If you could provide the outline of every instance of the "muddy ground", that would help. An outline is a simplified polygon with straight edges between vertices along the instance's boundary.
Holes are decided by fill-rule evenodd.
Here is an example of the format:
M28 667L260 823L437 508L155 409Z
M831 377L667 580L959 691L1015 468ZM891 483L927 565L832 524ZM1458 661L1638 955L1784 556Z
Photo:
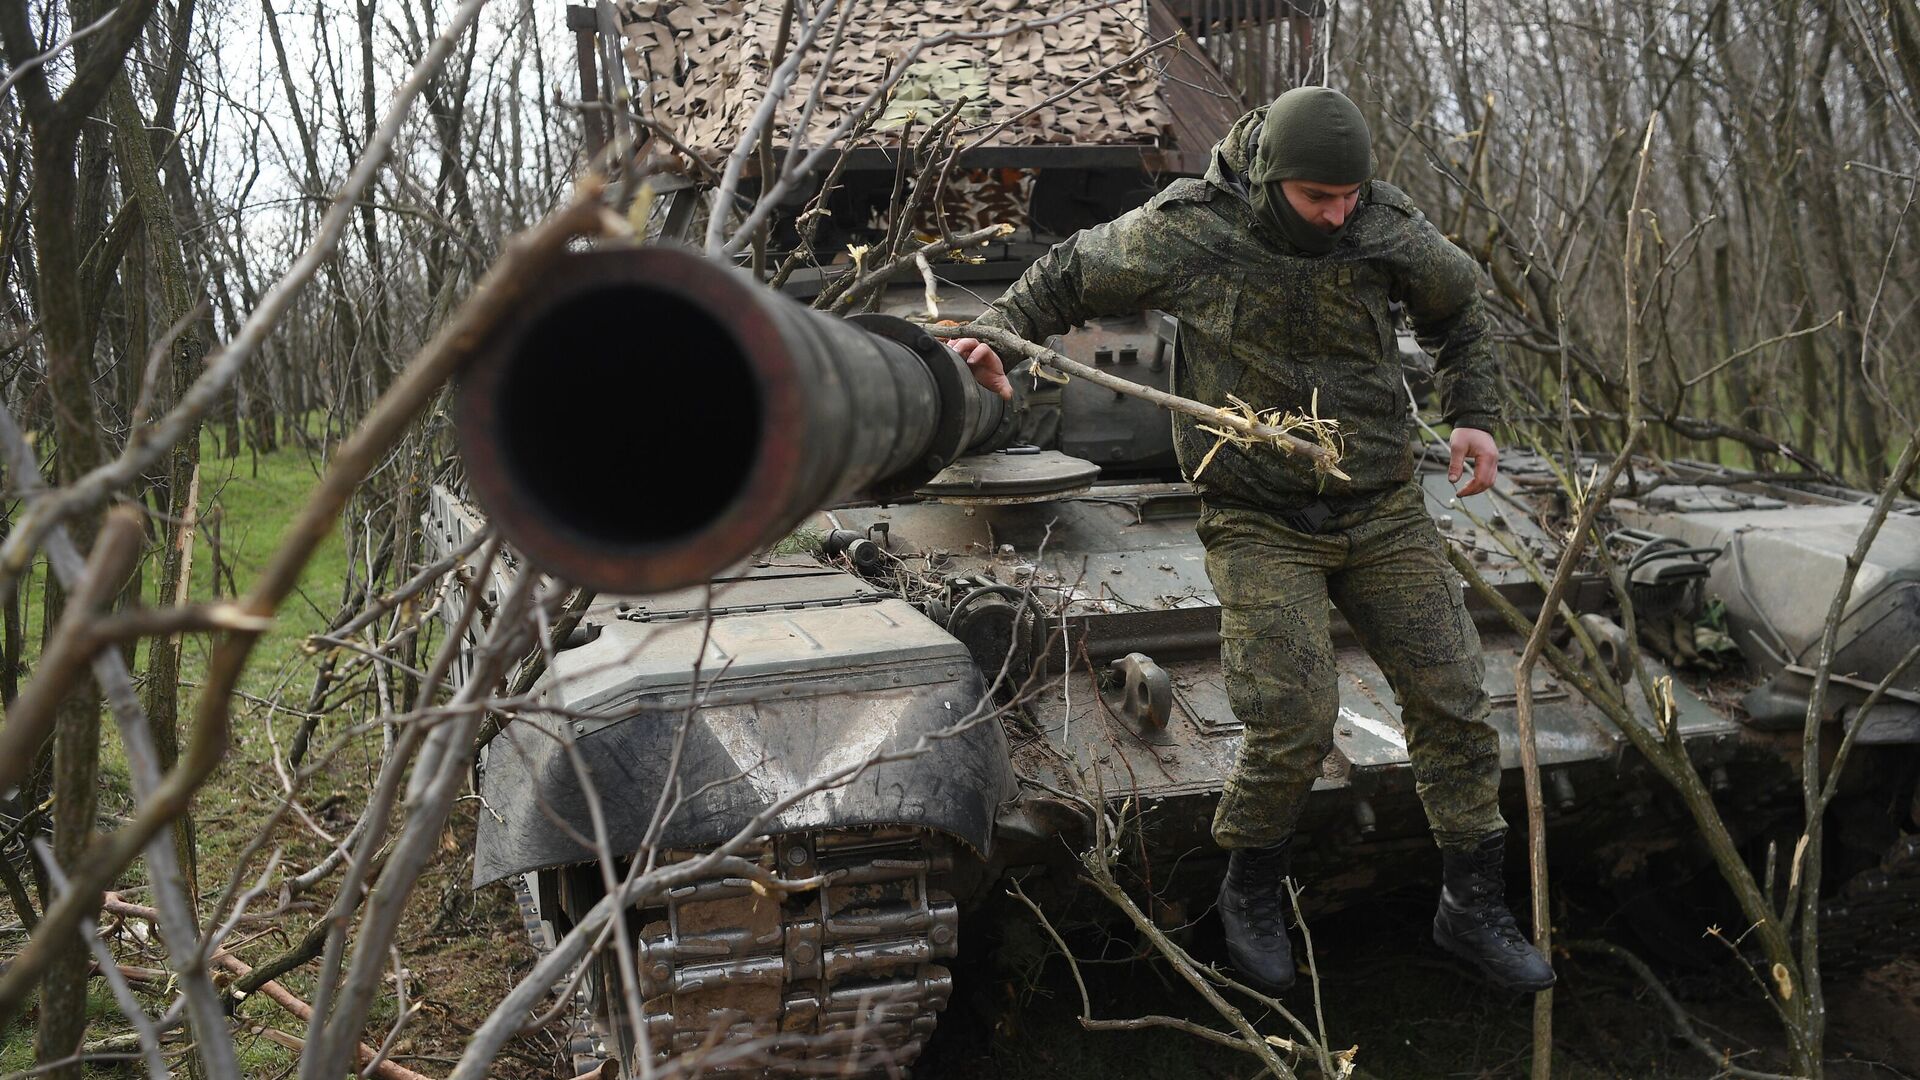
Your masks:
M1532 999L1492 990L1430 943L1431 896L1404 891L1316 920L1313 929L1330 1046L1359 1046L1360 1075L1389 1080L1487 1080L1528 1075ZM1250 1080L1260 1074L1253 1058L1173 1031L1087 1032L1079 1026L1079 1001L1068 968L1032 924L1010 908L973 915L962 929L968 956L955 967L956 993L937 1033L911 1074L918 1080L1087 1080L1111 1077L1180 1077ZM1561 979L1555 998L1556 1077L1566 1080L1613 1078L1705 1080L1730 1074L1680 1037L1667 1010L1627 968L1605 957L1561 954L1555 961ZM1646 956L1695 1020L1700 1034L1748 1070L1773 1071L1784 1066L1778 1029L1754 982L1731 961L1703 968L1666 963L1624 927L1602 897L1563 899L1561 932L1568 941L1601 934ZM1828 983L1830 1080L1920 1080L1920 955L1834 977ZM463 982L500 990L531 963L508 892L498 885L463 901L449 888L436 949L426 924L414 943L428 948L413 966L430 986L439 970L448 989ZM1133 941L1084 929L1070 936L1077 955L1102 959L1082 965L1099 1018L1122 1018L1153 1012L1214 1021L1206 1005L1160 961L1135 958ZM460 1032L484 994L461 994L419 1028L407 1055L416 1069L440 1073L458 1050ZM502 1076L566 1075L557 1031L521 1040L496 1072ZM1204 918L1185 940L1203 960L1221 957L1217 925ZM1312 994L1302 985L1285 999L1299 1016L1312 1016ZM1262 1031L1285 1032L1282 1021L1254 1014ZM552 1054L550 1073L539 1067L543 1053Z
M1430 942L1431 896L1401 892L1318 920L1313 927L1329 1046L1360 1048L1356 1061L1365 1074L1387 1080L1525 1077L1530 1059L1531 998L1492 990ZM1260 1072L1253 1058L1171 1031L1085 1033L1078 1024L1078 998L1066 966L1055 954L1036 979L1015 977L1002 965L962 965L956 1001L914 1075L921 1080L947 1080L986 1075L1016 1080L1057 1080L1101 1076L1186 1077L1243 1080ZM1624 966L1600 956L1556 956L1560 982L1555 997L1555 1076L1567 1080L1610 1078L1711 1078L1729 1074L1678 1036L1668 1012ZM1871 971L1834 977L1828 985L1830 1080L1920 1077L1920 957L1908 957ZM1765 1072L1782 1066L1778 1029L1754 982L1729 962L1706 969L1661 965L1660 971L1708 1041L1732 1051L1736 1064ZM1098 1017L1117 1018L1155 1012L1211 1021L1208 1007L1161 962L1083 964ZM1561 932L1570 940L1592 935L1610 911L1570 904ZM1198 923L1189 947L1204 960L1222 956L1214 924ZM1296 1015L1311 1020L1313 995L1302 985L1284 998ZM1073 942L1081 955L1096 956L1103 945L1090 934ZM1276 1019L1250 1015L1265 1032L1286 1030ZM1109 939L1105 954L1117 960L1129 943ZM1615 942L1648 952L1631 934L1613 933ZM1026 932L1013 929L1007 947L1019 951Z
M1530 999L1492 990L1429 941L1433 895L1413 888L1312 920L1329 1045L1357 1047L1361 1075L1386 1080L1525 1077L1530 1053ZM976 911L963 922L953 1001L912 1075L920 1080L1088 1080L1111 1077L1183 1077L1251 1080L1260 1073L1254 1058L1174 1031L1086 1032L1071 972L1028 913L1007 902ZM464 1048L467 1035L535 961L512 893L505 885L469 888L475 803L462 802L408 909L399 940L413 1000L423 1003L395 1048L395 1060L430 1076L446 1076ZM1679 1037L1668 1011L1625 966L1604 956L1561 954L1555 1006L1556 1077L1565 1080L1609 1078L1711 1078L1730 1074ZM1783 1066L1780 1032L1754 980L1727 953L1708 963L1674 961L1671 948L1640 939L1609 897L1556 890L1559 940L1605 938L1647 958L1696 1020L1700 1033L1745 1068L1773 1072ZM1920 1080L1920 954L1862 972L1834 974L1828 982L1830 1080ZM1161 960L1145 959L1132 936L1082 929L1068 933L1101 1019L1159 1013L1219 1024L1206 1005ZM240 1010L253 1029L241 1042L249 1076L273 1078L293 1073L295 1057L265 1038L265 1025L299 1034L301 1025L256 994ZM492 1071L501 1078L572 1076L563 1023L514 1039ZM203 811L206 831L238 834L269 802L257 796ZM1224 957L1216 920L1204 914L1180 938L1196 957L1212 962ZM306 923L292 912L281 927L241 948L256 963L286 947ZM289 836L289 859L302 866L322 853L318 843L297 834ZM1298 1016L1312 1016L1312 994L1303 984L1285 998ZM312 964L282 979L298 995L311 992ZM375 1004L374 1024L392 1020L397 1004L389 993ZM338 833L351 825L336 802L320 818ZM0 1038L0 1044L26 1043L30 1017ZM1265 1033L1289 1033L1278 1017L1252 1018ZM103 991L97 1004L104 1020L113 1010Z

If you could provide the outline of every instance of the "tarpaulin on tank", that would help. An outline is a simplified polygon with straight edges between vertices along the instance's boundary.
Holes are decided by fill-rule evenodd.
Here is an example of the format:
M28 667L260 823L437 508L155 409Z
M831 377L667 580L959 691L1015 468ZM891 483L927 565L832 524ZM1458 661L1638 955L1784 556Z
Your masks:
M1016 791L1000 721L981 706L983 681L964 649L907 603L883 602L721 615L707 628L695 619L648 625L613 619L594 644L561 654L551 702L565 713L528 714L508 725L487 745L479 788L487 806L479 816L474 878L480 885L525 871L595 859L589 789L578 773L584 767L601 804L609 845L621 857L640 849L671 779L658 847L686 849L712 846L732 836L770 808L824 780L839 781L791 802L758 831L768 833L887 824L917 825L946 832L984 853L997 807ZM684 739L676 751L676 735L690 714ZM577 746L577 763L564 746L568 738ZM699 677L691 661L703 656Z
M1749 722L1764 729L1800 729L1832 599L1872 512L1867 493L1850 493L1858 502L1836 501L1849 493L1836 488L1823 495L1786 485L1756 486L1751 492L1722 485L1667 484L1652 488L1635 499L1616 499L1614 509L1622 521L1695 547L1721 550L1708 579L1708 591L1725 605L1727 632L1750 664L1770 678L1741 700ZM1920 632L1920 519L1908 508L1899 508L1886 519L1857 574L1836 631L1831 687L1824 701L1829 714L1856 708L1879 681L1891 674ZM1866 743L1909 743L1920 740L1920 670L1910 666L1890 687L1861 738Z

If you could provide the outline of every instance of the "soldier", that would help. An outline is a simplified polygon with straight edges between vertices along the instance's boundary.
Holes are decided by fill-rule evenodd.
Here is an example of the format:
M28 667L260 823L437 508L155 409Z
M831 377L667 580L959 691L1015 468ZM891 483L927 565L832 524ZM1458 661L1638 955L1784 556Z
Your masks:
M1342 423L1346 482L1317 476L1269 447L1223 447L1196 482L1204 504L1197 528L1222 610L1222 658L1232 709L1244 726L1243 744L1212 825L1215 841L1231 854L1218 901L1231 959L1239 969L1274 991L1290 987L1295 972L1285 921L1291 837L1311 785L1332 745L1339 700L1327 607L1337 606L1388 677L1400 704L1416 786L1444 860L1434 939L1503 987L1534 992L1553 985L1552 968L1519 931L1503 897L1504 822L1497 801L1500 765L1477 635L1413 475L1413 419L1401 379L1389 302L1402 302L1423 345L1435 353L1451 446L1450 480L1473 468L1461 496L1490 488L1497 471L1495 361L1475 263L1434 229L1401 190L1374 178L1369 131L1355 104L1335 90L1303 86L1244 116L1215 148L1205 180L1178 180L1139 209L1064 240L1031 266L979 321L1037 342L1094 317L1158 308L1181 320L1176 392L1211 403L1236 395L1260 409L1307 410L1317 390L1319 412ZM1007 397L1012 391L999 356L976 338L952 342L981 383ZM1175 417L1175 450L1189 477L1215 440L1185 416Z

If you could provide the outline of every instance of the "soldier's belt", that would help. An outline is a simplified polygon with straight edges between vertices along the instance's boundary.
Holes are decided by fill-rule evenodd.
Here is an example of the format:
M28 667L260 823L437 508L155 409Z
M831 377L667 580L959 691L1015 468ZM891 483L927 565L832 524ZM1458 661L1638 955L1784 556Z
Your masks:
M1258 509L1271 515L1289 529L1311 535L1317 535L1334 519L1367 510L1380 501L1394 489L1389 488L1381 491L1343 497L1321 497L1300 505L1284 508L1263 507Z
M1270 504L1262 505L1240 500L1203 496L1203 504L1207 509L1249 511L1267 515L1293 530L1311 535L1321 533L1332 520L1368 510L1397 490L1396 485L1381 490L1346 496L1319 497L1307 502L1281 507Z
M1309 534L1317 534L1327 522L1340 515L1343 511L1336 510L1326 499L1317 499L1297 510L1276 512L1274 516L1292 530Z

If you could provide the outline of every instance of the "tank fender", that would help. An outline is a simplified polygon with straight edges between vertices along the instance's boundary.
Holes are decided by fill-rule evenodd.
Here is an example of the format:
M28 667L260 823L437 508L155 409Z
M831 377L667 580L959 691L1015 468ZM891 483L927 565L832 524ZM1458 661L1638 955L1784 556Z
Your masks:
M591 804L563 742L574 740L600 799L611 848L622 857L639 851L667 785L676 779L678 795L659 835L662 849L695 849L717 845L747 826L756 815L824 779L876 759L845 781L802 797L775 817L768 833L884 825L921 826L950 835L985 857L989 853L996 811L1018 791L1004 734L977 669L954 642L955 655L824 680L801 673L782 681L756 680L751 687L711 689L691 718L674 767L676 734L688 713L686 705L660 699L631 703L623 715L605 722L531 713L509 724L487 745L478 782L485 805L478 817L474 877L476 887L519 873L593 860Z

